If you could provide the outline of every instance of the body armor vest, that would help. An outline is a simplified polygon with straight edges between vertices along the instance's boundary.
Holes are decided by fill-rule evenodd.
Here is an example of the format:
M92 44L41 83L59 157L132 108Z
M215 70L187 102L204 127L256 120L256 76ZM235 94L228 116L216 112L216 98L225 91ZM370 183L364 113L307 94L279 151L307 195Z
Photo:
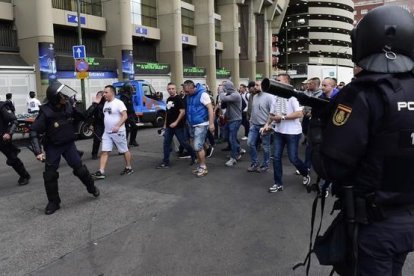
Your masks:
M61 145L75 140L76 138L74 126L72 112L73 114L73 108L68 102L63 110L56 110L48 105L42 105L40 108L44 114L46 118L46 134L47 142L56 145Z
M414 79L412 76L404 78L396 78L389 75L388 77L377 81L377 86L382 94L385 104L385 113L381 127L373 135L368 151L368 160L376 161L377 165L380 170L381 178L379 183L378 190L386 192L407 193L414 193Z

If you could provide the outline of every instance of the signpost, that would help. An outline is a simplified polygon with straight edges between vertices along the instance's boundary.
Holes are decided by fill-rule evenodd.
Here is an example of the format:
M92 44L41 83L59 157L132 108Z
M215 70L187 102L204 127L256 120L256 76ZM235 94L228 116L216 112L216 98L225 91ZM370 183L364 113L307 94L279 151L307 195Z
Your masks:
M76 59L85 59L86 57L86 50L84 45L76 45L72 47L73 54L73 58Z

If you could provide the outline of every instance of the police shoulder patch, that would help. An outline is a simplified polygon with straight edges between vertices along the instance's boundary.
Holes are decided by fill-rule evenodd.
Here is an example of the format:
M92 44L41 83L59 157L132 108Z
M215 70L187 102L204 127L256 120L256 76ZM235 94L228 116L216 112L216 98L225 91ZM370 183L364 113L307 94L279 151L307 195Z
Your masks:
M341 104L340 103L337 107L332 119L334 125L339 126L340 126L344 125L347 121L353 109L348 106Z

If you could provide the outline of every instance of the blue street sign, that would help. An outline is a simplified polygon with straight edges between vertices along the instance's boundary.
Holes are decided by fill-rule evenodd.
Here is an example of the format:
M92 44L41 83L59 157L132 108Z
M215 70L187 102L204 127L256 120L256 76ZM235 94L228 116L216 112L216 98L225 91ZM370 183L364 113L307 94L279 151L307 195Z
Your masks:
M78 20L77 15L68 14L67 17L67 22L70 23L78 23ZM85 25L86 23L86 17L82 16L80 16L80 21L81 25Z
M77 45L72 47L73 53L73 58L76 59L82 59L86 58L86 50L84 45Z
M188 43L189 39L189 37L188 36L184 36L183 34L182 38L182 42Z
M139 34L143 35L147 35L148 29L143 27L136 27L136 33Z

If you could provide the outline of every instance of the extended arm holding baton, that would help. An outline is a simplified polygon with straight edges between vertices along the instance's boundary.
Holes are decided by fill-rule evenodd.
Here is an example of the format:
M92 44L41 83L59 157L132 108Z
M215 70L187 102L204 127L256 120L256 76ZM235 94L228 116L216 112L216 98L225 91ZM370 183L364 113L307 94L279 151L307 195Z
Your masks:
M300 91L296 91L293 86L276 81L266 78L261 81L262 91L277 96L284 98L296 97L301 105L308 106L318 109L324 108L328 105L329 101L319 98L311 97Z

